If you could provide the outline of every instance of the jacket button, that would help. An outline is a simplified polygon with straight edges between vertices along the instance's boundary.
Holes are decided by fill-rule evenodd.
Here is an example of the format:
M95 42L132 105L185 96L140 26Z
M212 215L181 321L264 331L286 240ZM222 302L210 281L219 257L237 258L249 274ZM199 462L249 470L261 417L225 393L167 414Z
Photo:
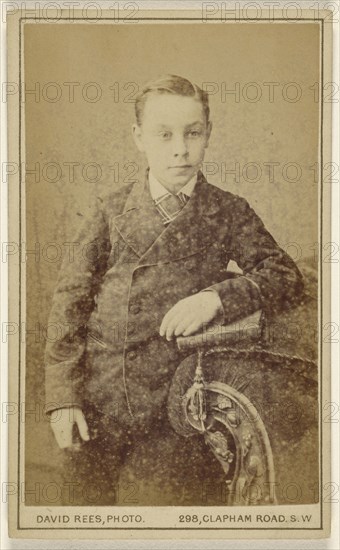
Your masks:
M127 335L129 336L133 335L135 331L135 327L134 324L128 324L127 329Z
M138 304L131 304L129 308L130 313L134 314L138 314L140 312L141 308Z
M137 355L135 351L131 351L127 353L127 359L132 361L133 360L137 357Z

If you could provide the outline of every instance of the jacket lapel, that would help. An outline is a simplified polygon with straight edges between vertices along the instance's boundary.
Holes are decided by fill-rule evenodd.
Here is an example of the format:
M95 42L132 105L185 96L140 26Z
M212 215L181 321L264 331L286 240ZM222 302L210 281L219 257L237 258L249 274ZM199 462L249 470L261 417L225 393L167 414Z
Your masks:
M124 240L134 251L140 258L150 247L164 229L163 223L155 207L147 185L147 180L143 183L139 182L135 183L126 202L123 213L113 219L112 222Z
M198 180L190 199L174 221L165 227L155 207L148 188L147 179L144 185L136 183L129 196L122 214L114 218L113 222L117 229L124 239L140 258L138 265L155 265L161 263L166 263L187 257L200 251L216 240L216 236L219 232L219 220L220 202L215 188L207 183L202 173L198 172Z

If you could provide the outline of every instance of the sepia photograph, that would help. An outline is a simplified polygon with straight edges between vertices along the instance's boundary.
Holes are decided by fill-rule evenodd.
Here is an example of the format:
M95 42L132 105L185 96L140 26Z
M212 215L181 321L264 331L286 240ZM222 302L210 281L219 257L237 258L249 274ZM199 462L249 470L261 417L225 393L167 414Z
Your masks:
M329 474L329 434L320 414L329 395L330 351L334 328L330 320L330 262L339 253L330 237L330 189L332 180L330 107L332 98L329 11L285 9L240 13L236 21L224 13L219 2L203 3L200 10L144 11L136 3L116 4L109 10L55 8L13 14L8 36L9 76L5 90L13 118L8 141L12 155L8 164L10 238L6 250L10 271L10 317L6 333L10 349L10 460L17 491L10 488L12 532L21 537L97 538L166 536L209 537L323 537L329 530L329 513L325 489Z

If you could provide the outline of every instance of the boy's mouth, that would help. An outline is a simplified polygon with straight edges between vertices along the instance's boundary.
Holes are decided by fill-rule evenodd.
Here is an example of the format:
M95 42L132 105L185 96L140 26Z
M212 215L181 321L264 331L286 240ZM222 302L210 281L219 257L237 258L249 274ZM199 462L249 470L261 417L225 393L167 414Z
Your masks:
M192 165L187 164L185 165L181 165L171 166L168 168L173 169L187 169L192 167Z

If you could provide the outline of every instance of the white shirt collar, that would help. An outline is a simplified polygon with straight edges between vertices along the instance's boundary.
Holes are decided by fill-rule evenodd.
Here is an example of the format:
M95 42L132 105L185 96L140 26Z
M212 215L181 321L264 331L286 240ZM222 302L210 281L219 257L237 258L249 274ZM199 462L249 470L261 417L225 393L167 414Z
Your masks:
M149 186L151 195L153 200L155 200L159 198L165 194L170 193L153 175L149 170ZM180 189L177 194L182 193L190 197L193 191L197 181L197 173Z

